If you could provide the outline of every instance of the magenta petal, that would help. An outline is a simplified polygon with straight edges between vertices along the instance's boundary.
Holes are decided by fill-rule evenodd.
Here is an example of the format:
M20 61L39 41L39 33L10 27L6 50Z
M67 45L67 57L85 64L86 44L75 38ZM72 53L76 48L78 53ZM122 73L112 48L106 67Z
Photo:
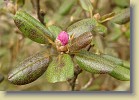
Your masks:
M64 31L60 32L60 33L57 38L59 40L60 40L63 45L66 45L68 43L69 37L68 33Z

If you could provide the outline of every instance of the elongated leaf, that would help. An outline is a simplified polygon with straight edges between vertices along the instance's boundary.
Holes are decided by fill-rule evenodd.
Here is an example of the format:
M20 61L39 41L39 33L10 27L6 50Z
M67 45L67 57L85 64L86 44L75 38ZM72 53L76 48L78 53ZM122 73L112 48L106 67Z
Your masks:
M82 8L87 11L91 12L93 9L93 7L90 1L91 0L79 0Z
M113 71L108 74L115 78L119 80L125 81L129 81L130 79L130 70L129 69L122 66L117 66Z
M120 59L113 56L107 55L108 54L103 54L100 56L104 57L104 58L109 60L113 62L117 65L121 65L122 67L123 63L123 60Z
M112 20L111 21L118 24L124 24L130 21L130 8L128 8L116 14Z
M105 22L113 18L115 14L114 12L107 14L102 16L99 20L100 24L101 23Z
M108 35L105 37L107 41L114 41L118 39L122 34L121 29L118 28L114 28L112 33Z
M97 21L95 19L87 18L88 19L84 19L77 22L73 24L67 28L67 31L69 34L70 35L74 33L75 35L73 36L77 37L86 32L88 32L92 31L94 27L98 25Z
M44 27L46 26L44 26L38 21L31 16L27 13L23 11L19 11L15 14L14 19L14 21L16 25L23 34L32 40L39 43L46 44L50 41L47 40L53 40L52 34Z
M113 0L113 2L117 5L121 7L126 7L130 6L130 0Z
M130 69L127 68L123 66L120 66L121 62L122 61L117 60L117 58L113 58L112 56L112 59L108 58L108 55L106 58L106 56L104 57L85 51L80 51L82 52L77 53L75 57L76 60L79 66L80 67L85 70L89 72L99 74L103 73L107 73L113 77L119 80L126 81L130 80ZM116 59L115 63L114 60L114 59Z
M126 69L130 69L130 61L125 61L124 59L123 63L123 67L128 68Z
M73 18L78 18L82 12L82 8L81 7L77 7L76 10L72 15Z
M100 35L96 35L92 42L93 42L94 46L94 48L98 49L102 54L104 51L104 41L103 41L101 36Z
M89 72L99 74L104 73L108 73L113 71L113 70L116 66L114 63L98 55L91 53L87 51L82 51L78 53L77 53L75 57L76 60L79 66L83 69Z
M106 32L107 31L105 27L105 26L102 25L98 23L96 19L92 18L86 18L88 19L84 19L77 22L73 24L67 28L67 32L70 34L68 35L75 34L74 36L77 37L86 32L96 31L94 32L98 33L102 33L101 34Z
M94 28L93 32L94 30L95 32L103 35L103 34L107 33L107 27L103 26L105 25L99 24Z
M49 82L53 83L63 81L69 80L68 79L73 77L74 73L74 67L71 57L67 54L61 54L63 55L59 55L58 58L54 59L50 64L48 67L47 71L46 72L46 77L48 81Z
M43 31L46 36L50 36L50 38L52 38L52 34L51 33L46 27L33 17L26 12L22 10L19 10L16 14L17 16L21 16L25 19L31 23L36 27L42 31Z
M89 33L85 33L76 38L75 38L71 41L71 45L69 47L70 52L78 51L79 50L85 47L89 44L91 43L92 39L93 38L92 33L88 32Z
M30 83L36 80L37 79L45 72L49 62L49 57L48 52L40 52L42 53L38 53L26 59L19 64L16 68L11 71L8 77L8 80L12 83L18 85L22 85Z
M64 15L65 15L69 12L73 5L76 1L77 0L64 0L60 7L58 11L59 14Z
M54 41L58 35L62 30L62 29L56 26L52 25L50 26L48 26L49 31L51 32L54 38Z

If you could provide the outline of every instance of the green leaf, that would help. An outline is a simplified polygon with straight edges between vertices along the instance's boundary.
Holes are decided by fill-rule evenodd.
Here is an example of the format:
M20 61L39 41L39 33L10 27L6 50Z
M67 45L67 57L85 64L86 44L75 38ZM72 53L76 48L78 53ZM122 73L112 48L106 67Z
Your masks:
M92 31L94 27L98 25L98 22L93 18L94 19L88 18L86 19L81 20L77 22L76 22L67 28L67 33L68 31L69 35L76 34L73 36L77 37L86 32L91 32Z
M128 68L126 69L130 69L130 61L125 61L124 59L123 63L123 67Z
M130 69L127 68L123 66L119 66L122 65L122 62L117 58L109 56L103 55L97 55L86 51L82 51L80 52L75 55L75 60L76 58L77 63L79 66L80 67L85 70L89 72L98 74L105 73L103 74L107 73L113 77L119 80L126 81L130 80Z
M69 46L69 51L72 52L77 51L85 47L91 43L93 37L92 33L88 32L89 33L85 33L76 38L74 38L71 42L71 44Z
M63 1L58 11L59 14L64 15L65 15L69 12L73 5L76 1L77 0L63 0Z
M130 0L113 0L113 2L117 5L121 7L126 7L130 6Z
M49 62L49 57L48 52L44 51L46 52L41 52L34 55L26 59L19 64L16 68L11 71L8 77L8 80L12 83L18 85L22 85L30 83L34 81L40 77L46 70Z
M106 22L107 21L111 19L112 19L115 14L113 11L112 13L106 14L102 16L99 20L100 23Z
M52 25L50 26L48 26L49 31L51 32L54 38L54 41L56 39L58 35L62 30L62 29L56 26Z
M100 55L103 57L104 57L104 58L109 60L113 62L117 65L121 65L122 67L123 63L123 60L120 59L116 57L105 54Z
M116 66L114 63L104 58L99 55L94 54L87 51L82 51L80 52L75 55L75 60L76 58L77 63L79 66L80 67L85 70L92 73L98 74L102 74L112 72L113 70Z
M77 7L75 12L73 13L71 17L75 18L79 18L82 12L82 8L81 7Z
M93 8L92 4L91 4L90 0L79 0L82 8L87 11L92 12Z
M94 49L99 50L99 52L103 53L104 51L104 42L101 36L100 35L96 35L93 39L91 44L92 44Z
M125 81L129 81L130 79L130 70L129 69L122 66L117 66L113 71L108 74L115 78L119 80Z
M112 31L112 33L111 33L104 38L108 41L114 41L118 39L122 34L121 29L118 27L114 27Z
M52 34L44 27L46 26L44 26L38 21L34 18L24 11L21 11L21 10L17 12L14 17L14 21L16 25L23 34L27 37L34 41L39 43L46 44L51 41L53 40Z
M121 25L122 24L124 24L130 21L130 8L127 8L117 13L111 21L113 22Z
M99 24L94 28L93 32L94 30L95 32L103 35L103 34L107 33L107 27L103 26L105 25Z
M65 81L73 77L74 73L74 67L73 62L71 58L68 54L61 54L63 55L59 55L56 59L53 59L53 60L48 67L47 71L46 72L46 77L48 81L49 82L53 83L63 81Z

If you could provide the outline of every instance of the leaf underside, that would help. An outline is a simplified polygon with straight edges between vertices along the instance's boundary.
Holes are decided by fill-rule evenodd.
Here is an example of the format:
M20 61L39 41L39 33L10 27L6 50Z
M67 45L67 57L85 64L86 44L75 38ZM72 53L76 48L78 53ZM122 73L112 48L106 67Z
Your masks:
M71 42L70 46L69 47L69 51L72 52L77 51L85 47L91 43L93 37L92 33L88 32L89 33L85 33L76 38L74 38Z
M34 81L40 77L46 70L49 62L49 57L47 53L48 52L41 52L39 53L38 53L26 59L19 64L16 68L11 71L8 77L8 80L12 83L18 85L22 85L30 83Z

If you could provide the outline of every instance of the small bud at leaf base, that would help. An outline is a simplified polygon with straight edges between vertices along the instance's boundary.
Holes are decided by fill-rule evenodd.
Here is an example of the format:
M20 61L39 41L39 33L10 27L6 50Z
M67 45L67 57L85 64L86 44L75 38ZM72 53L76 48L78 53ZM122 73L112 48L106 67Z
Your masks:
M60 33L57 38L59 41L60 39L60 41L64 47L68 42L69 38L69 37L68 33L64 31L60 32Z

